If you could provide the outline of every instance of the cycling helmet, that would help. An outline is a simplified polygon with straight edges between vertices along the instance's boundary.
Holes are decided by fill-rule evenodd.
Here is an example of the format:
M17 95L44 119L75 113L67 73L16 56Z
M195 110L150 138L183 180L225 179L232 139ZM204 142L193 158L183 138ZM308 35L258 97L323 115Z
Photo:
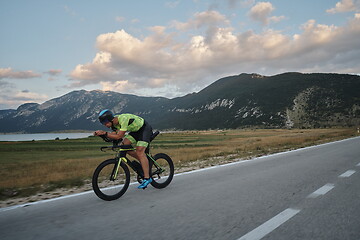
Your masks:
M99 121L103 124L104 124L113 120L114 116L112 112L110 110L106 109L104 110L102 110L99 114Z

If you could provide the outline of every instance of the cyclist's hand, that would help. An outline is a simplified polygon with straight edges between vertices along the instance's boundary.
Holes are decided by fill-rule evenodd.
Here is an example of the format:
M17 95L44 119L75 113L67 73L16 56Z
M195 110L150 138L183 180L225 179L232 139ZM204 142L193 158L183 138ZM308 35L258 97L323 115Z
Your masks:
M106 133L107 132L100 130L98 130L94 132L94 136L96 136L105 135Z

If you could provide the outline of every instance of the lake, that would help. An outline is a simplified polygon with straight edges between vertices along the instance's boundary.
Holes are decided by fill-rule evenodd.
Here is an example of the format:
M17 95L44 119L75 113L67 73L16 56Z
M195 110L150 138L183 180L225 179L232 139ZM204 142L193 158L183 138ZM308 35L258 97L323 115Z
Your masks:
M56 138L63 139L69 138L70 139L87 138L87 137L92 135L93 133L88 132L90 133L46 133L26 134L1 134L0 137L0 141L22 141L43 140L55 140Z

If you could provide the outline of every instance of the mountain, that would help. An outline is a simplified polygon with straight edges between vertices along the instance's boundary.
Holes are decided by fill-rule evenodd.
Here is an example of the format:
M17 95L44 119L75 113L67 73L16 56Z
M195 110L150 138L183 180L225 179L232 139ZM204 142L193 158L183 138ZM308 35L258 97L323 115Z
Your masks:
M141 116L148 120L155 129L201 129L236 128L253 126L282 128L283 127L312 128L338 126L351 126L360 125L360 77L356 75L315 73L317 74L285 73L273 76L264 76L257 74L241 74L220 79L199 92L172 99L160 97L142 97L107 91L74 91L41 104L31 103L24 104L15 110L0 110L0 132L43 132L69 130L93 130L101 127L97 120L98 112L106 107L116 113L133 113Z
M165 98L140 97L136 96L107 91L89 91L82 90L71 92L58 98L50 100L42 104L30 103L24 104L18 107L16 111L13 110L7 113L0 113L0 132L44 132L68 130L92 130L100 127L97 117L99 112L105 108L109 108L116 112L132 112L136 109L136 114L143 115L147 113L148 109L162 101L169 100Z

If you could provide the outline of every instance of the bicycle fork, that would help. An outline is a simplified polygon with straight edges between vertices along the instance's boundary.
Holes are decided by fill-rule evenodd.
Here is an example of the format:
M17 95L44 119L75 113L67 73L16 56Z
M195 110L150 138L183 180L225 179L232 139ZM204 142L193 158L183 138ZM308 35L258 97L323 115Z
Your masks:
M122 161L123 161L127 162L126 158L122 157L117 161L117 164L115 164L111 174L110 177L110 181L115 181L115 180L117 177L119 169L120 166Z

